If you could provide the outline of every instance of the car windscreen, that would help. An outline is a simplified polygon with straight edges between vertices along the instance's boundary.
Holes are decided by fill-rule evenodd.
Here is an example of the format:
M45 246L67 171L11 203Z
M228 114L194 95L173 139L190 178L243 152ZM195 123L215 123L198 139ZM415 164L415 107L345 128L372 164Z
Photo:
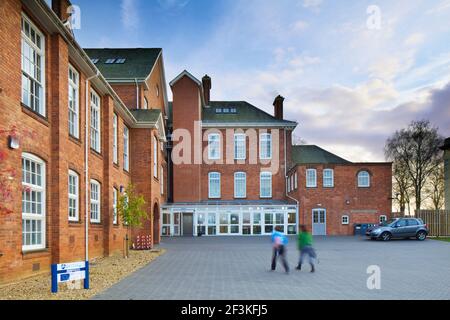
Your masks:
M382 222L380 225L381 226L389 226L398 220L396 219L390 219L390 220Z

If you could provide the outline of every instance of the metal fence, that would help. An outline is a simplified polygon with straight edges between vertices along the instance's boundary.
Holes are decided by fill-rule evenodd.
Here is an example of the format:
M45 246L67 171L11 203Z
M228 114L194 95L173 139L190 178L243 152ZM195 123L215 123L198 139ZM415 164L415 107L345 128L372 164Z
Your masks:
M429 236L440 237L446 237L450 236L450 210L420 210L416 212L416 217L421 219L428 225L429 231Z

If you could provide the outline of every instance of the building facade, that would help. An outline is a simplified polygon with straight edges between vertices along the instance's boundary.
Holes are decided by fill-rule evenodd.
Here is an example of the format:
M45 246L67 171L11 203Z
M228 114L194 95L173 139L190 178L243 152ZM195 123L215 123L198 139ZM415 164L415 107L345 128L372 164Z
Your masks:
M5 0L0 2L1 23L0 76L0 137L0 283L48 271L51 264L77 261L114 254L123 251L126 229L117 214L117 200L131 182L138 192L144 195L149 217L142 229L132 231L132 239L139 235L151 236L152 245L160 242L160 206L166 202L165 178L166 174L165 135L165 115L167 108L162 52L158 49L105 52L94 60L78 45L66 23L69 1L54 1L51 8L42 0ZM120 73L127 69L127 77L134 77L134 85L128 89L125 84L129 79L108 79L111 73ZM111 64L105 58L109 53L127 61ZM130 97L138 94L138 104L130 103ZM146 67L135 67L144 61Z
M445 210L450 210L450 138L446 138L444 145L441 148L444 152L443 158L444 162L444 188L445 206Z
M269 235L277 225L288 234L296 234L300 223L311 228L314 235L352 235L354 224L380 222L391 217L392 163L352 163L315 146L292 146L292 131L297 127L297 123L283 119L283 96L276 97L274 103L274 116L268 114L244 101L210 101L212 82L210 77L206 76L200 81L185 70L170 83L173 95L169 120L173 147L170 166L173 172L173 200L163 207L163 221L162 234L166 236L184 236Z

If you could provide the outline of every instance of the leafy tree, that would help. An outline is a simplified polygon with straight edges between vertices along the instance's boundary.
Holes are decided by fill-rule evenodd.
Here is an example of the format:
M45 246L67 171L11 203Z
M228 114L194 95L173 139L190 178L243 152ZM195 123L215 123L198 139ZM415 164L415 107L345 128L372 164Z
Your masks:
M431 126L430 122L425 119L420 121L414 121L406 128L396 132L387 140L385 148L385 153L388 159L394 162L394 166L397 164L404 166L407 173L412 182L412 187L414 191L415 205L415 210L420 210L422 203L422 193L428 179L441 161L441 151L439 148L443 143L444 139L438 133L438 129Z
M136 227L141 227L143 219L148 219L147 212L143 208L146 203L142 195L136 194L134 186L131 184L129 184L126 190L123 194L119 196L117 207L118 214L123 222L127 227L126 244L125 253L125 257L128 257L129 243L129 235L131 228Z

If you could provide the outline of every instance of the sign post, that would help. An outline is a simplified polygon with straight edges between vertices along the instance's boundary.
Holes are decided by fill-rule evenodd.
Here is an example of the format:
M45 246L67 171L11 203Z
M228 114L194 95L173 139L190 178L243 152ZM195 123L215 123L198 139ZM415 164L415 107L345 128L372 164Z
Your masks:
M58 293L58 284L72 281L77 280L84 280L84 289L89 289L89 261L81 262L62 264L52 264L51 269L51 293Z

